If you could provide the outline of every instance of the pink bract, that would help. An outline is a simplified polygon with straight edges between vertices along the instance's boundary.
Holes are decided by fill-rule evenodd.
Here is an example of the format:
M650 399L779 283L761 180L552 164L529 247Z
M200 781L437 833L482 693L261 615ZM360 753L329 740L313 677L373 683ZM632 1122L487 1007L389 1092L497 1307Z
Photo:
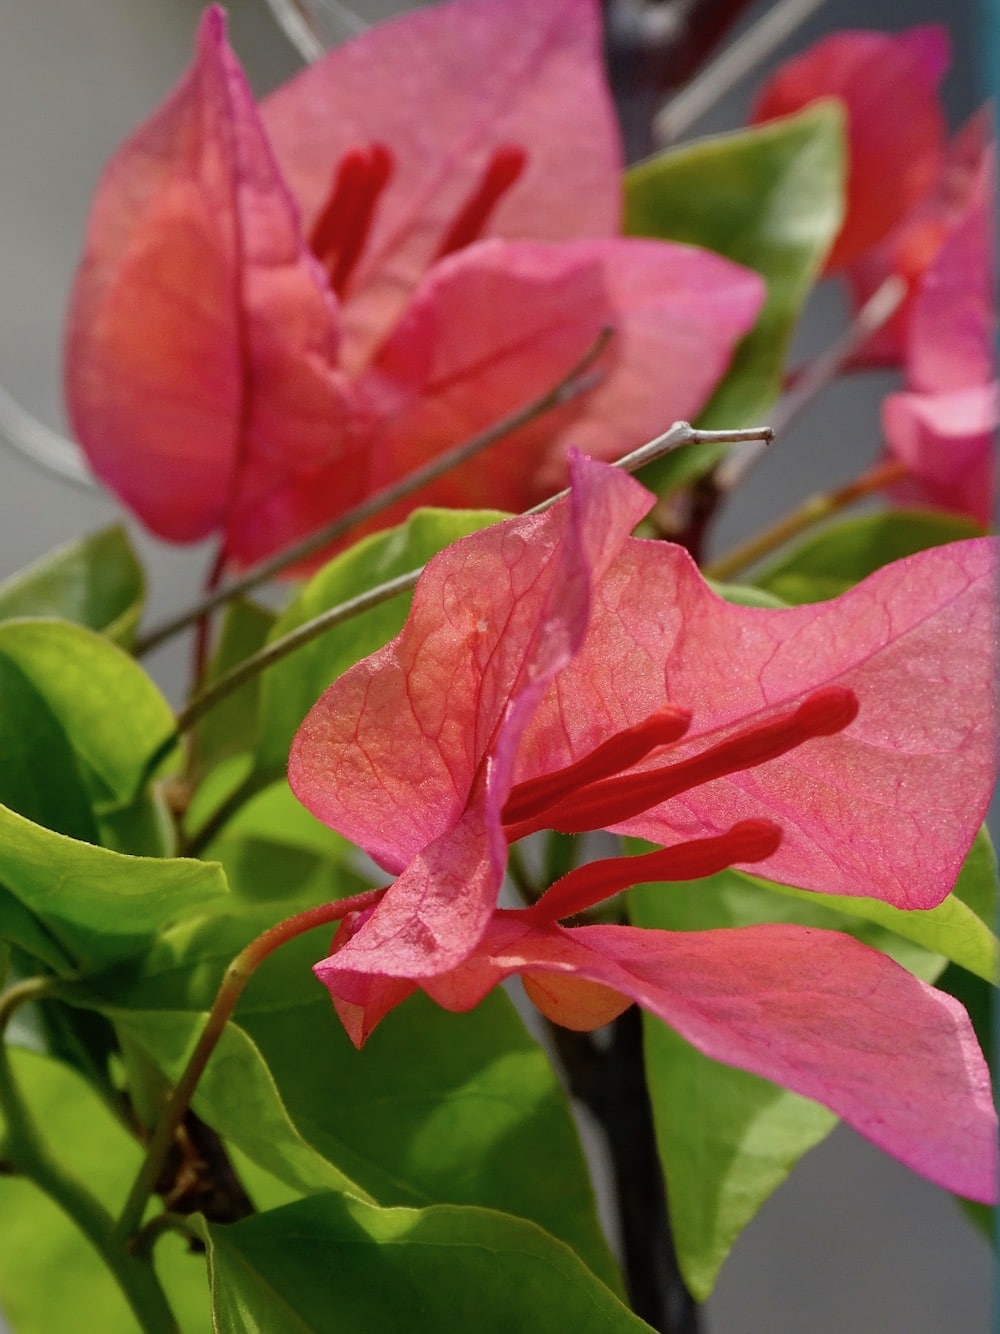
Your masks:
M479 503L521 510L563 478L568 441L610 458L697 411L716 385L764 298L759 276L694 247L618 238L621 150L601 67L599 14L595 0L454 0L376 27L325 57L257 107L225 36L222 11L211 7L202 19L194 63L171 96L116 154L99 184L68 320L66 385L71 421L93 467L156 534L178 542L221 533L225 564L247 565L322 525L380 487L543 393L569 371L605 325L615 330L598 388L408 503Z
M948 893L989 800L995 743L996 545L987 538L929 551L883 569L832 603L777 610L733 606L717 598L681 549L628 536L652 500L634 481L600 463L576 459L571 498L544 515L510 520L463 540L434 558L415 590L410 617L397 639L334 682L309 714L293 744L288 775L299 800L397 876L376 906L343 922L330 956L315 967L353 1041L360 1046L387 1013L419 987L447 1009L467 1010L507 975L520 974L532 999L553 1021L579 1028L599 1026L636 1001L709 1054L820 1100L881 1146L934 1180L979 1199L995 1198L995 1123L986 1068L963 1009L873 950L837 933L783 926L678 934L627 927L563 927L557 922L630 884L699 877L731 863L806 888L879 897L904 907L931 907ZM665 846L648 856L602 860L572 871L525 911L496 910L508 842L534 829L604 827L643 836Z
M935 91L951 56L946 29L929 25L899 33L844 31L822 39L807 52L783 64L757 97L751 119L754 124L792 113L823 97L837 97L844 103L847 119L848 153L848 193L845 220L827 262L827 272L837 272L854 263L881 240L933 186L940 170L945 138L944 116Z
M996 429L1000 420L995 362L994 235L995 162L992 142L985 138L970 162L959 205L954 206L935 257L918 279L904 314L902 346L906 391L890 395L884 402L882 416L887 457L905 465L906 477L894 490L896 500L962 514L985 526L991 522L996 496Z
M692 786L638 811L592 818L582 827L612 827L665 845L724 833L739 821L768 821L781 828L781 844L762 868L768 877L819 891L877 897L904 908L933 906L949 892L985 810L992 784L994 744L995 550L988 540L953 545L886 567L831 603L776 610L730 606L710 590L683 549L627 536L652 503L645 489L605 465L581 460L575 465L572 501L543 515L511 520L465 539L433 559L417 587L408 621L397 639L334 682L307 717L293 745L288 776L299 799L321 819L364 848L398 880L342 954L344 967L411 978L432 976L462 961L486 928L505 869L507 840L548 822L505 810L512 788L573 766L600 746L644 727L666 705L691 712L685 735L631 765L630 773L659 772L794 711L819 692L852 692L858 716L760 763ZM550 827L575 829L577 812L549 800Z

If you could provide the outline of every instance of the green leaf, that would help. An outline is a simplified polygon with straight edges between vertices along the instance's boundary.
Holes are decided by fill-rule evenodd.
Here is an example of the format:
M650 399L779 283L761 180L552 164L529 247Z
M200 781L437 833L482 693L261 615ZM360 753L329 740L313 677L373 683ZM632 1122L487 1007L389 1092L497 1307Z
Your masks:
M17 664L0 653L0 801L28 819L75 838L93 842L97 840L97 831L86 786L63 728L44 698Z
M125 646L130 644L143 607L145 591L144 573L124 529L119 524L58 549L0 585L0 619L24 617L56 617L77 623L103 634Z
M753 578L755 584L789 604L802 604L834 598L882 566L920 551L950 542L980 535L982 530L970 520L951 515L894 510L843 521L809 538Z
M826 1108L751 1074L708 1059L652 1015L643 1014L647 1074L660 1155L666 1179L673 1235L682 1273L694 1297L705 1300L737 1236L804 1153L826 1136L837 1120ZM776 921L848 931L891 956L925 980L933 980L945 964L940 956L889 932L877 922L844 916L830 907L831 895L786 896L784 890L733 870L695 882L635 888L629 892L630 917L640 926L672 930L700 930Z
M203 908L208 901L229 891L219 866L188 860L132 857L80 842L47 830L0 806L0 920L1 935L35 954L61 975L98 968L133 954L165 926ZM13 905L9 917L6 909L8 901ZM27 929L30 939L21 938Z
M706 428L758 425L780 391L787 346L802 307L841 224L844 204L844 147L840 106L828 101L766 125L672 149L640 163L626 173L626 233L656 237L703 246L757 271L767 280L768 298L754 329L737 350L727 374L697 421ZM643 474L657 479L656 490L678 485L713 468L726 446L698 447L679 450Z
M196 1114L237 1145L254 1163L303 1194L328 1189L347 1189L356 1195L365 1195L363 1189L312 1147L292 1122L260 1051L240 1026L231 1022L225 1029L191 1102ZM174 1082L179 1077L203 1028L207 1015L178 1012L128 1011L107 1007L103 1011L123 1034L145 1052Z
M248 1334L265 1329L271 1334L372 1334L377 1331L436 1334L446 1331L504 1334L523 1330L535 1334L636 1334L650 1329L592 1276L570 1249L527 1221L476 1208L379 1209L345 1197L319 1195L225 1228L207 1226L214 1317L219 1334Z
M828 1109L757 1076L709 1061L659 1020L643 1014L645 1060L654 1110L657 1143L666 1181L673 1238L685 1283L697 1301L706 1301L734 1242L772 1192L785 1180L803 1154L825 1138L838 1121Z
M215 1057L196 1095L195 1109L226 1139L275 1176L301 1190L323 1190L335 1170L383 1204L476 1204L528 1217L570 1244L603 1280L615 1286L619 1281L598 1222L588 1172L566 1101L544 1053L529 1036L504 994L495 993L468 1015L451 1015L416 995L389 1016L359 1054L348 1041L326 993L311 974L311 965L328 951L332 928L321 928L286 943L255 972L235 1013L239 1025L215 1074ZM93 1003L108 1014L114 1005L116 1023L175 1079L199 1021L197 1013L209 1007L223 970L244 942L275 918L265 905L239 917L184 924L166 932L135 975ZM306 1155L303 1145L326 1164L325 1176Z
M781 599L770 592L751 585L724 583L709 580L709 585L718 596L735 605L752 607L779 608L786 605Z
M303 718L325 688L346 669L387 642L401 629L409 609L411 594L407 591L335 628L279 662L264 674L261 685L261 720L256 765L258 787L284 773L291 741ZM495 511L470 512L426 509L415 512L402 526L367 538L320 569L276 623L268 640L281 638L323 612L407 571L417 568L455 540L506 517Z
M30 1181L7 1175L0 1177L0 1305L16 1334L77 1334L82 1328L99 1328L102 1334L135 1334L137 1323L109 1271L72 1222ZM111 1212L119 1210L140 1162L141 1148L82 1078L57 1061L33 1052L10 1050L11 1061L19 1087L54 1152ZM157 1269L184 1334L208 1334L211 1327L205 1265L201 1257L190 1253L179 1238L164 1238L157 1248Z
M15 664L43 698L72 746L96 810L130 804L137 795L151 758L172 734L174 726L171 710L155 685L131 657L97 633L65 621L35 619L0 622L0 656Z

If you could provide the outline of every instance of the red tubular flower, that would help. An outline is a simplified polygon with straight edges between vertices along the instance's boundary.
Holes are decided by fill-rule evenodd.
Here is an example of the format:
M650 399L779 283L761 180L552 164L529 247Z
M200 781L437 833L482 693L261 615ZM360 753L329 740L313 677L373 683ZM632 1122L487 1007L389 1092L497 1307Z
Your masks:
M615 330L599 386L409 502L525 507L564 479L567 438L611 458L700 409L764 298L758 276L691 246L619 238L621 148L601 68L599 12L595 0L453 0L376 27L325 57L257 106L225 38L221 10L210 8L201 23L194 63L173 94L115 155L99 185L69 314L66 381L70 419L94 468L157 535L184 542L221 532L225 562L244 565L282 547L559 382L606 325Z
M342 923L330 956L315 967L352 1038L360 1046L383 1016L419 986L448 1009L468 1009L504 976L520 973L534 1002L557 1023L595 1027L637 1000L706 1052L821 1100L875 1141L927 1175L977 1198L991 1197L994 1121L985 1067L963 1011L877 952L839 934L781 926L677 935L622 927L565 927L558 923L626 887L758 864L773 879L828 892L877 896L903 907L932 907L948 893L986 807L992 782L995 712L995 547L988 539L939 548L885 568L830 604L776 610L735 607L715 597L682 549L627 536L652 500L634 481L600 463L575 461L571 499L541 516L516 518L462 540L433 560L416 588L409 620L397 639L334 682L307 717L292 747L288 777L300 801L398 876L377 906ZM574 870L525 911L496 910L508 842L537 829L583 830L605 827L635 833L664 846L645 857L613 857Z

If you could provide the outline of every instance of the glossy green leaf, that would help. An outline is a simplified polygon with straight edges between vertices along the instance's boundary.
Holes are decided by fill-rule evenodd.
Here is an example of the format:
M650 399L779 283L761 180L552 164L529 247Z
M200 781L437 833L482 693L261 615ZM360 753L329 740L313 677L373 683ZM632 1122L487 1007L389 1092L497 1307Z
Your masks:
M91 630L61 620L9 620L0 624L0 655L16 665L46 702L70 742L96 809L127 805L137 796L151 758L173 733L173 718L170 708L155 685L130 656Z
M810 537L753 577L756 586L773 594L786 603L801 604L824 600L837 596L882 566L928 548L979 535L982 530L969 520L952 515L894 510L843 521Z
M409 590L337 626L272 667L263 675L261 687L261 717L256 767L259 786L284 773L291 741L306 713L329 683L357 661L379 648L400 630L407 614L411 597ZM470 512L426 509L415 512L401 527L368 537L320 569L276 623L268 639L274 641L323 612L397 576L417 568L450 543L505 516L493 511Z
M636 1334L650 1329L594 1278L570 1249L529 1222L483 1209L441 1206L424 1209L379 1209L342 1196L319 1195L225 1228L207 1227L214 1316L219 1334L246 1334L266 1329L269 1334L373 1334L377 1331L404 1331L409 1334L473 1331L477 1334L566 1334Z
M100 1334L135 1334L138 1326L111 1274L72 1222L31 1181L0 1175L0 1306L16 1334L79 1334L82 1329L100 1330ZM11 1063L19 1086L55 1156L112 1212L120 1208L141 1160L141 1148L82 1078L58 1062L34 1052L11 1050ZM165 1238L157 1248L157 1270L184 1334L209 1334L211 1324L204 1258L190 1253L180 1238Z
M632 235L657 237L704 246L760 273L768 284L768 298L755 327L738 348L728 372L697 421L706 428L758 425L779 393L789 338L841 222L844 203L844 145L840 108L829 101L769 124L671 149L636 165L626 173L626 231ZM660 489L689 479L713 467L725 446L681 449L647 471Z
M201 908L212 899L228 892L224 876L219 866L190 860L131 857L73 840L36 825L0 806L0 933L35 954L60 973L96 969L134 953L162 928ZM5 902L16 904L8 922ZM17 932L31 930L31 939L20 939Z
M144 573L125 531L119 524L55 550L0 585L0 620L21 617L57 617L83 625L124 645L130 644L143 607L145 588Z
M360 1054L351 1046L310 966L327 951L333 928L321 928L281 946L255 973L236 1011L238 1027L228 1039L223 1059L214 1057L194 1103L201 1116L263 1168L300 1190L325 1188L336 1171L383 1204L476 1204L531 1218L572 1245L604 1282L619 1282L598 1222L586 1164L566 1102L545 1055L527 1033L504 994L495 993L469 1015L451 1016L422 997L413 997L387 1018ZM195 1016L210 1005L223 970L242 944L276 916L266 903L240 916L185 923L163 934L139 971L106 998L118 1007L115 1021L175 1079L198 1022ZM308 1153L324 1160L325 1174L317 1170Z
M63 728L43 696L15 662L0 653L0 802L32 821L77 839L96 842L97 830L86 786Z
M826 1108L751 1074L708 1059L651 1015L643 1014L646 1065L660 1155L667 1184L672 1229L680 1267L691 1293L704 1301L736 1238L805 1152L825 1137L837 1120ZM925 980L933 980L945 965L943 959L869 921L844 916L830 908L828 895L785 896L770 885L732 870L691 883L636 888L629 893L630 915L637 925L662 929L699 930L783 920L820 928L846 930L889 954Z

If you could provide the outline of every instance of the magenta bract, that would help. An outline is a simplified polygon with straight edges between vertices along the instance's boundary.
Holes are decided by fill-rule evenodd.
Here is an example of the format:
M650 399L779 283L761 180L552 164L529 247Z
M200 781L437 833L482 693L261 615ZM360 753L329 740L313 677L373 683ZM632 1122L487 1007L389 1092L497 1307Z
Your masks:
M996 547L989 538L936 549L887 567L831 603L776 610L730 606L712 592L681 548L628 536L652 500L634 481L604 464L575 460L571 498L543 515L509 520L460 541L433 559L417 586L409 619L397 639L334 682L307 717L292 747L288 778L301 801L397 877L376 907L343 923L330 956L315 968L358 1046L386 1013L419 986L447 1008L468 1009L505 976L518 973L545 1014L572 1027L595 1027L637 1000L708 1053L818 1098L916 1169L979 1199L992 1195L994 1121L986 1070L963 1011L877 952L838 934L788 927L675 935L622 927L562 927L562 920L631 884L698 877L730 865L755 867L773 879L828 892L879 897L902 907L932 907L949 892L990 797L995 739ZM545 827L567 830L611 827L664 845L657 854L592 862L564 877L529 910L496 910L510 840ZM935 1120L967 1125L969 1139L929 1130Z
M94 469L157 534L178 542L221 533L226 564L247 564L282 547L559 382L606 326L615 330L598 387L408 503L480 503L520 510L563 481L568 441L611 458L701 408L764 299L760 277L705 251L673 244L619 238L621 149L601 67L599 13L595 0L455 0L375 28L323 58L258 107L225 37L222 12L211 7L200 25L195 61L172 95L114 156L98 187L69 314L66 363L67 399L73 426Z

